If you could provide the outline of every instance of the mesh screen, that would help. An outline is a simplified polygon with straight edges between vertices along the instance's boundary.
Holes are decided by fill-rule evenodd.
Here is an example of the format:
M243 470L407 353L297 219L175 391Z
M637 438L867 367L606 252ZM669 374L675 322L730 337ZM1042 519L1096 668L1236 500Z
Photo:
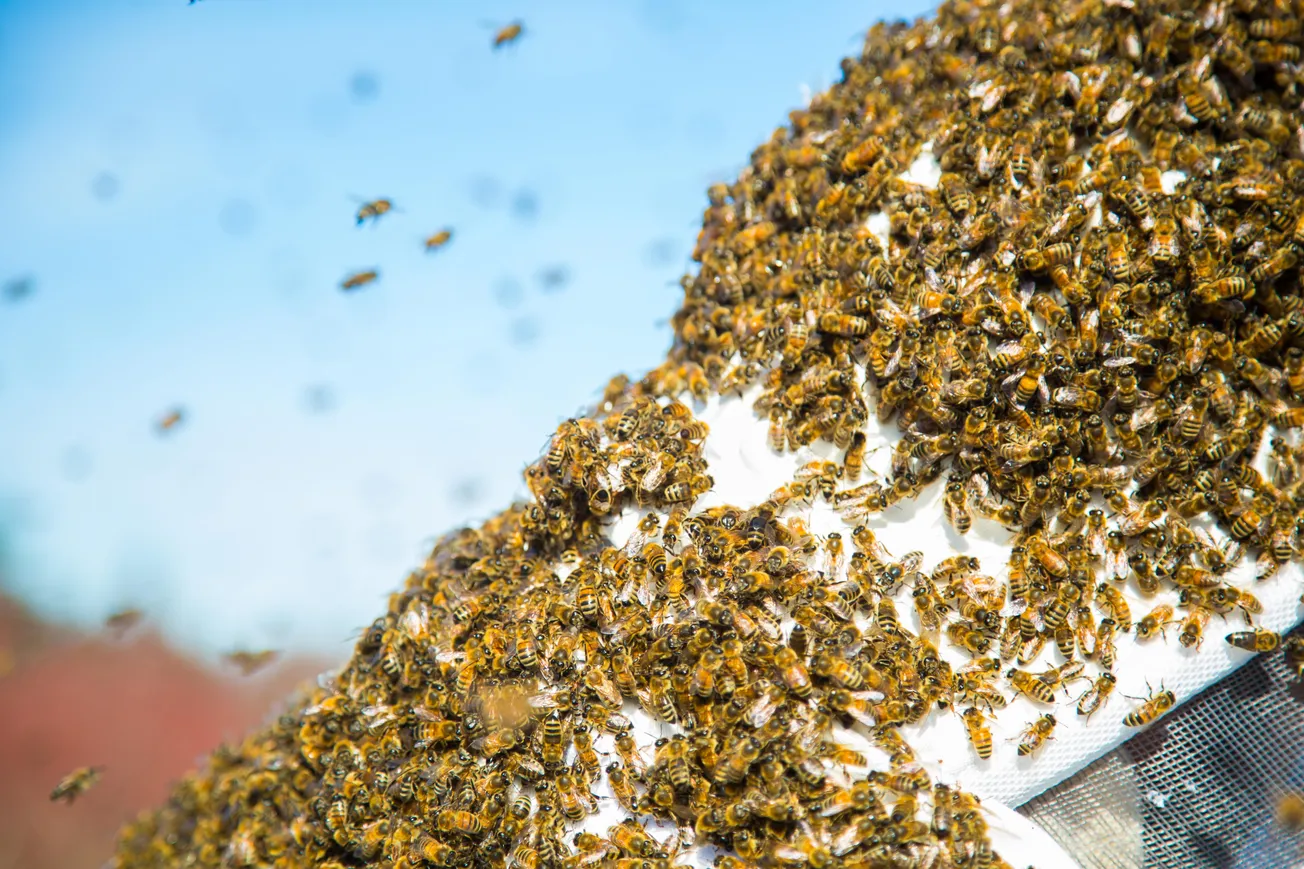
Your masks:
M1281 652L1256 658L1124 745L1022 806L1019 811L1044 827L1085 869L1271 867L1304 866L1304 835L1292 835L1275 821L1276 802L1287 790L1304 791L1304 687L1288 674ZM1207 642L1222 642L1216 633Z

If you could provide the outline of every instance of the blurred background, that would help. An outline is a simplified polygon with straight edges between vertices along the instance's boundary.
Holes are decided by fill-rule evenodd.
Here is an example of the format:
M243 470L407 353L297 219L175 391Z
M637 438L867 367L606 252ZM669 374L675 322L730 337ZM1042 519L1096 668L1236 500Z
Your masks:
M118 822L166 794L166 785L213 745L253 727L297 681L337 662L440 533L492 514L524 492L520 474L561 420L592 401L612 373L641 374L662 356L710 182L731 178L787 113L830 84L872 20L923 14L925 3L807 3L634 0L630 2L460 3L408 0L0 0L0 454L0 773L0 866L99 866ZM104 783L72 808L47 802L48 791L65 771L84 764L106 764ZM223 653L280 649L276 664L243 681ZM395 209L362 226L354 221L360 204L384 196ZM104 619L127 608L143 614L139 627L105 632ZM379 279L350 293L339 288L346 275L372 269ZM494 33L519 20L521 36L495 50ZM452 240L428 252L423 240L447 227Z

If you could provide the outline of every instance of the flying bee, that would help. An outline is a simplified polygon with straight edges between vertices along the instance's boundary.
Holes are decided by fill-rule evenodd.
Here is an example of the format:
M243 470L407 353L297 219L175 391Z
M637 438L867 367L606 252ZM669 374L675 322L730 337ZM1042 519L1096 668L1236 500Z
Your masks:
M110 614L105 621L105 627L116 634L120 638L141 622L145 615L141 610L134 608L127 608Z
M429 236L424 241L424 247L427 252L435 251L445 246L452 240L453 232L450 228L444 228Z
M1175 704L1175 696L1172 691L1164 690L1161 683L1161 690L1157 695L1147 684L1148 694L1140 708L1127 714L1123 720L1124 726L1133 727L1143 726L1152 722L1170 710Z
M179 407L171 409L158 419L155 424L156 431L161 435L167 434L177 428L184 421L185 415L184 409Z
M518 21L514 21L496 31L492 41L492 45L493 49L497 50L518 40L523 34L524 30L522 22Z
M360 288L377 280L379 276L379 271L374 269L351 273L346 276L340 285L343 290L350 291Z
M101 777L104 767L88 767L75 769L58 782L50 795L50 800L71 803L79 796L83 794L96 784Z
M356 216L356 222L359 226L369 219L375 222L381 216L395 209L392 201L386 198L380 198L375 200L364 202L358 209Z
M1035 752L1048 740L1053 738L1053 732L1057 722L1052 714L1047 713L1038 718L1023 731L1020 737L1017 752L1019 756L1028 756Z
M237 667L243 676L248 676L267 666L281 654L275 650L264 650L254 651L238 650L227 653L223 657L224 661Z

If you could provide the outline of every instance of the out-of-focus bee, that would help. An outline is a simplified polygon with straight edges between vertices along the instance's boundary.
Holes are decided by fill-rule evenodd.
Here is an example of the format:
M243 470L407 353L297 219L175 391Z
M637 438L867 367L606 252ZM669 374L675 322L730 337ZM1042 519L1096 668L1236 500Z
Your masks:
M224 661L237 667L243 676L249 676L267 666L281 654L275 650L263 650L255 651L237 650L228 653L223 656Z
M522 22L518 21L514 21L496 31L492 41L492 47L496 50L513 43L523 35L524 30Z
M1091 715L1105 704L1116 685L1116 679L1111 672L1106 671L1102 673L1093 681L1092 685L1079 699L1077 706L1077 714L1086 716L1089 720Z
M1304 636L1298 635L1286 637L1283 643L1285 665L1297 679L1304 679Z
M379 271L375 269L370 269L349 274L343 280L340 285L343 290L348 291L354 290L360 288L377 280L379 276Z
M51 793L50 800L71 803L79 796L83 794L97 783L105 767L87 767L75 769L59 781Z
M143 620L144 614L141 610L134 608L127 608L110 614L105 621L105 627L116 634L120 638Z
M427 252L435 251L445 246L452 240L453 232L450 228L444 228L429 236L424 241L424 247Z
M1057 722L1054 716L1048 713L1043 715L1030 724L1022 733L1019 742L1017 752L1018 756L1028 756L1035 752L1048 740L1053 738L1053 732Z
M1288 792L1278 800L1276 808L1276 818L1279 823L1294 834L1304 828L1304 794L1297 792Z
M358 209L356 216L357 225L362 225L366 220L370 219L374 222L381 216L394 209L393 201L386 198L380 198L375 200L364 202Z
M185 409L178 407L171 409L158 419L155 425L156 430L160 435L168 433L179 427L185 418Z

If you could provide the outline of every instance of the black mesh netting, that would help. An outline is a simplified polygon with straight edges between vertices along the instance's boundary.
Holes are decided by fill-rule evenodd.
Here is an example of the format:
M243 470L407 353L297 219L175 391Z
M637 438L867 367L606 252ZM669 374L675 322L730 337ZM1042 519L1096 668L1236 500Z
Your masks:
M1018 809L1041 825L1086 869L1233 867L1304 867L1304 835L1285 830L1275 819L1278 800L1288 791L1304 791L1304 688L1287 670L1281 652L1258 657L1208 689L1151 728Z

